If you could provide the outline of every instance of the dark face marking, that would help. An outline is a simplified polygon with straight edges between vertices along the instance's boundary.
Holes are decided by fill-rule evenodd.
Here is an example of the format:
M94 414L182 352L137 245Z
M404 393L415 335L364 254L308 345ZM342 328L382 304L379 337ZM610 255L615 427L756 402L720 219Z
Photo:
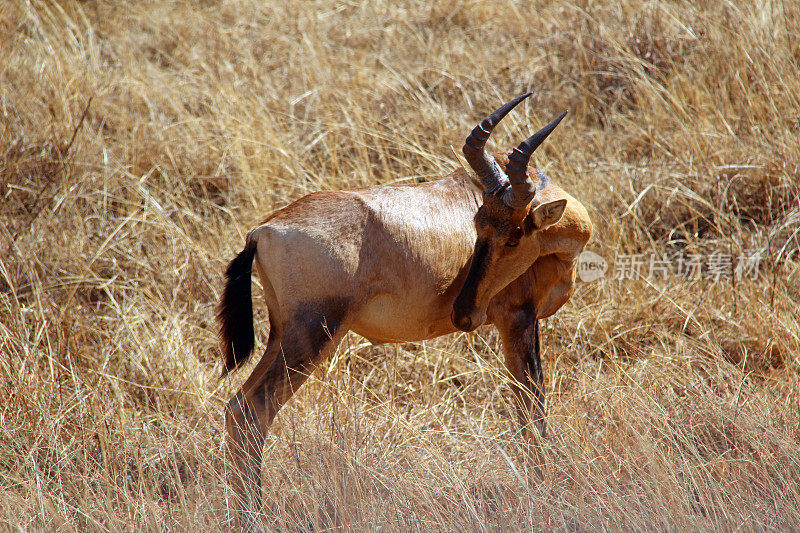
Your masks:
M499 196L495 195L484 194L484 201L475 216L475 226L479 236L489 230L493 230L501 235L509 230L512 224L512 219L514 214L513 210L503 203Z
M494 195L485 194L483 204L475 215L475 224L477 235L476 243L471 264L463 286L460 293L454 303L454 311L457 316L463 314L475 307L478 288L485 279L492 275L492 268L498 257L511 253L518 244L523 236L523 230L520 226L524 214L513 210L503 203L501 199ZM514 219L521 219L517 223Z
M477 242L473 256L467 276L461 290L454 303L453 309L457 313L467 310L474 306L477 288L478 284L485 276L491 256L491 246L487 241L483 241L479 238Z

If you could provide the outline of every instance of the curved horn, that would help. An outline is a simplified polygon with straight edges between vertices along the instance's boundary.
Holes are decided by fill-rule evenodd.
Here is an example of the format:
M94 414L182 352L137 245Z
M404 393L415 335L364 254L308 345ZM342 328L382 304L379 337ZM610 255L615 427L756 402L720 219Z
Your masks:
M526 207L535 196L535 188L527 173L528 164L532 154L556 127L566 115L567 110L533 135L524 141L509 154L509 162L505 167L512 187L503 192L503 202L513 209L520 209Z
M507 177L491 155L487 154L484 147L494 127L516 106L522 101L530 96L533 92L521 95L506 103L484 119L479 125L474 128L466 140L462 151L471 168L475 171L482 183L486 192L492 193L503 188L507 182Z

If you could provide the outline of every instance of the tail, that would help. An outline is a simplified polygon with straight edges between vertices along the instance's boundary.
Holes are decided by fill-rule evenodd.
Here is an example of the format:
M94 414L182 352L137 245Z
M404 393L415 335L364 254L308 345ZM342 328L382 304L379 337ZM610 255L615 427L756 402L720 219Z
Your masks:
M256 243L248 239L246 246L229 265L225 273L226 281L223 293L217 309L217 320L220 328L219 332L223 357L223 368L221 378L240 366L250 355L254 347L254 336L251 288L251 278L252 264L256 251Z

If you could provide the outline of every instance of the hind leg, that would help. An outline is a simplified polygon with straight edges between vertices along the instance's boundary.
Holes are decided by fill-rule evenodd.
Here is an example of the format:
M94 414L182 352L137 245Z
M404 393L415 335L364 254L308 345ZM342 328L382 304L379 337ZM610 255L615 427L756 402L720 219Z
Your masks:
M236 466L234 477L235 490L243 510L258 512L261 500L260 472L265 435L279 410L303 384L314 368L334 351L347 330L344 323L345 309L337 308L318 310L305 308L292 314L293 320L283 326L283 337L271 335L268 347L262 359L240 390L228 404L226 411L227 444Z

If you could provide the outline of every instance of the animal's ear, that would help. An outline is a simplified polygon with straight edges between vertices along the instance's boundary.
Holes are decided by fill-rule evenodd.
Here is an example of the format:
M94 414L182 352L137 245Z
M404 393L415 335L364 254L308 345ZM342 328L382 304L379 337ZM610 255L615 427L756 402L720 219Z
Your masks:
M557 200L538 205L531 210L526 218L526 228L529 232L533 230L540 230L550 226L558 222L562 217L567 204L566 198Z

